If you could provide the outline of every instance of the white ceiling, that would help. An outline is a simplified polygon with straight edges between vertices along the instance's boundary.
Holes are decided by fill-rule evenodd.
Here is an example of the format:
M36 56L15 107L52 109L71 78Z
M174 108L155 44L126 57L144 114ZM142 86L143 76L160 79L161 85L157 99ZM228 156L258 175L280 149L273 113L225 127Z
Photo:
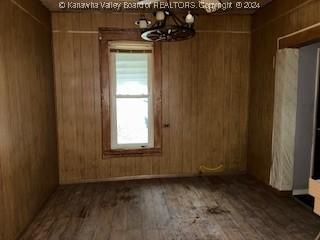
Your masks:
M122 6L124 2L135 3L139 1L137 0L115 0L111 1L91 0L39 0L51 11L76 11L71 9L61 8L59 7L59 3L63 2L66 4L67 2L78 3L91 3L91 2L95 3L99 3L103 2L110 3L110 2L115 3L122 3ZM223 1L228 1L233 3L234 4L237 2L241 2L244 4L250 2L255 3L259 3L261 8L273 0L241 0L225 0ZM223 11L219 13L223 13L232 14L232 13L237 14L241 13L245 14L249 14L255 12L256 9L251 10L245 9L240 10L238 9L232 9L234 10ZM198 0L173 0L170 2L189 2L196 1ZM142 9L138 10L131 9L131 10L136 11L142 11L140 10ZM206 1L213 1L211 0L203 0ZM143 10L148 12L148 9ZM202 11L201 9L200 14ZM205 13L205 11L202 12Z

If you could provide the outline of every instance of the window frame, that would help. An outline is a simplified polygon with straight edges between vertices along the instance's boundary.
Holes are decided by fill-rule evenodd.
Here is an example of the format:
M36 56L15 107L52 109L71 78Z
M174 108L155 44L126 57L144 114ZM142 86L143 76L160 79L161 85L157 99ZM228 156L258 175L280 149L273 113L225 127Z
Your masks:
M153 117L153 147L125 148L112 149L112 123L112 108L116 104L113 104L112 79L110 75L109 67L111 63L109 57L109 46L111 42L136 43L142 43L139 30L133 29L121 29L99 28L100 52L100 67L101 89L101 103L102 137L102 157L105 158L115 157L117 156L122 157L152 155L160 155L162 152L162 89L161 62L162 64L161 55L161 43L153 43L153 71L152 82L150 86L149 95L152 95L152 101L149 105L149 112L151 108L153 114L148 113Z
M111 93L110 97L111 111L110 110L111 118L111 150L124 149L130 150L135 149L149 149L154 147L154 140L153 101L153 93L152 89L153 84L154 60L153 58L154 54L154 47L152 43L141 42L123 41L109 41L108 45L109 63L110 63L109 67L110 85ZM114 66L115 58L117 51L113 52L112 50L135 50L143 52L144 51L151 51L151 54L148 54L148 63L150 64L148 67L148 94L141 94L137 95L129 94L130 95L117 94L117 84L115 74L116 70L116 66ZM117 100L123 98L121 99L138 98L147 98L148 100L148 143L119 144L116 140L118 135L117 130L117 111L116 104Z

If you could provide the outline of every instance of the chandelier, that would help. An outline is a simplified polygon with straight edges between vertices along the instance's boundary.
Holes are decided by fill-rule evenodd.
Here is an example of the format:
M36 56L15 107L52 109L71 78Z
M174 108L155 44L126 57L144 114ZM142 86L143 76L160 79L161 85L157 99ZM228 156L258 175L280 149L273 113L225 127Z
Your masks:
M141 38L147 41L156 42L167 42L180 41L192 38L195 34L194 26L194 17L189 10L185 18L180 18L171 10L169 8L157 11L154 15L156 19L155 23L151 25L151 21L148 20L143 16L137 21L134 23L139 26L141 33ZM169 0L166 1L169 3Z

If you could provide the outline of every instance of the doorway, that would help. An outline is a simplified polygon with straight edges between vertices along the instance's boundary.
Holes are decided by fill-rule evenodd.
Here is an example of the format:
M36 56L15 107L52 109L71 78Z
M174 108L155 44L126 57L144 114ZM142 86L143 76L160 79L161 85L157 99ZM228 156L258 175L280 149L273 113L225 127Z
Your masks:
M313 154L313 165L311 169L311 175L313 179L320 179L320 103L319 98L320 94L319 89L320 89L318 86L317 93L317 102L315 128L315 134ZM316 77L319 84L320 76L320 49L318 49L317 54L317 75Z
M319 55L320 43L317 43L300 48L299 53L299 72L297 106L296 132L295 141L294 166L293 191L293 195L297 200L306 205L313 208L314 200L308 193L308 186L309 178L316 175L320 176L320 106L318 99L319 65Z

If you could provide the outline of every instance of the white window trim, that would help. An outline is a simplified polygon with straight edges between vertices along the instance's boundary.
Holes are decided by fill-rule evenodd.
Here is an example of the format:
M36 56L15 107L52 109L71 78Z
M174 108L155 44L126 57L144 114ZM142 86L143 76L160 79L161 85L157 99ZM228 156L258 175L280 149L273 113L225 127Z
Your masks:
M154 48L152 43L139 42L117 41L112 41L108 43L109 66L110 84L110 103L111 109L110 113L111 129L111 150L123 150L146 149L150 149L154 148L154 122L153 99L153 91L154 69ZM115 53L110 51L111 49L124 50L149 50L153 51L149 55L149 65L148 91L148 95L116 95L115 58ZM148 98L148 137L149 143L120 144L117 143L117 118L116 99L119 98Z

